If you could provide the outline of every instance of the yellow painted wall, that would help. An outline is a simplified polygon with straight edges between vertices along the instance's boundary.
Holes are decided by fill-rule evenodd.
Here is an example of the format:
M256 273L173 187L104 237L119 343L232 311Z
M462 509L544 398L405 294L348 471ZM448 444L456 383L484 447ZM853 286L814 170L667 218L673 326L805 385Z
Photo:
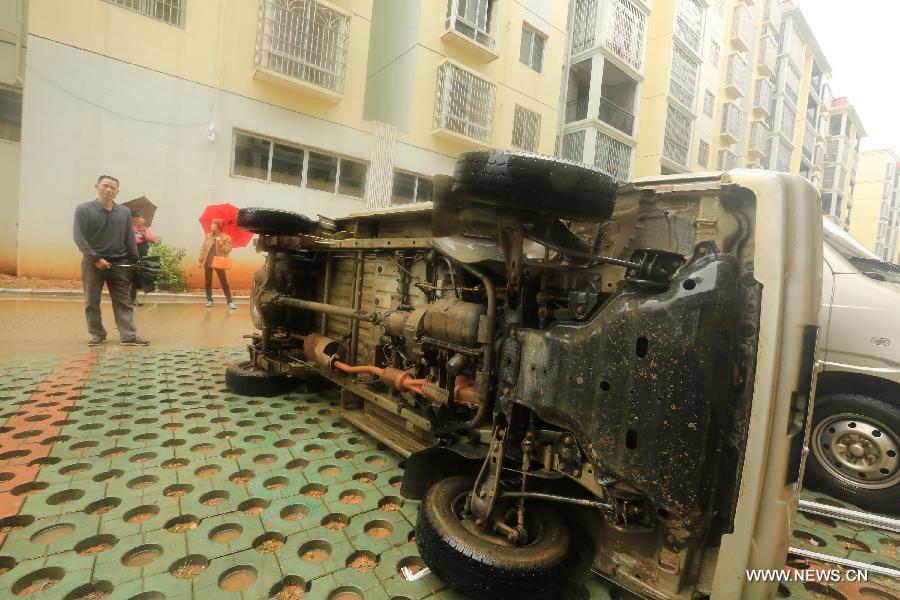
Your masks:
M886 180L886 168L888 164L896 164L898 158L891 150L878 150L861 153L856 174L856 183L850 227L850 234L874 252L876 247L878 227Z
M647 42L647 57L645 63L645 77L641 89L640 113L638 117L633 177L659 175L668 102L667 97L671 70L676 2L654 2L648 23Z

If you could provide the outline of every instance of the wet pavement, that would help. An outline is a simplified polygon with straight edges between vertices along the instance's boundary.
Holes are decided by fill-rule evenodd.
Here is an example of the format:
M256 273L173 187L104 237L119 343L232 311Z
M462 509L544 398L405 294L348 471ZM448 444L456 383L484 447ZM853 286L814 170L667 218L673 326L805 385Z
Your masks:
M225 390L223 378L224 364L244 359L240 336L251 331L245 305L229 315L222 304L210 311L199 305L160 304L137 309L140 333L155 341L152 349L122 348L113 343L95 350L86 349L80 301L71 303L0 300L0 327L6 343L0 356L0 598L33 597L39 600L178 600L192 598L365 600L459 598L432 575L409 582L400 570L422 568L413 536L417 505L398 496L404 468L401 458L339 417L336 393L290 394L274 398L236 397ZM801 514L793 532L792 544L820 552L899 569L900 536ZM873 578L864 586L789 583L778 590L784 598L900 598L896 583ZM582 569L560 585L560 599L629 597ZM27 350L27 355L10 351L10 344ZM807 492L808 499L833 501ZM802 569L807 563L797 560L789 565Z

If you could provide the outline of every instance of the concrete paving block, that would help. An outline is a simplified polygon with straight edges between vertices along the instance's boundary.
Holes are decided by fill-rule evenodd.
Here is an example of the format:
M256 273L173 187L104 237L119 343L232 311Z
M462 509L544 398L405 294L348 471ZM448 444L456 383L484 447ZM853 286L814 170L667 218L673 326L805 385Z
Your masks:
M184 536L190 553L206 556L210 560L243 551L251 548L252 541L264 533L263 525L258 516L239 513L230 514L204 519L196 529L190 531Z

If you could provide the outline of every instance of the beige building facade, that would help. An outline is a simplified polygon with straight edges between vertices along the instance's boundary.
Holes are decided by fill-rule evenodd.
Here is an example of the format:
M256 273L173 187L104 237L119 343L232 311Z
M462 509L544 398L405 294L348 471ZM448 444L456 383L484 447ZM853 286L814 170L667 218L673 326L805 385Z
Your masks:
M74 206L93 197L93 182L101 172L121 179L119 202L144 195L159 207L152 228L169 245L186 248L191 260L203 238L197 219L207 204L229 202L237 206L265 206L333 217L368 208L430 199L432 175L451 172L458 153L482 147L511 147L550 153L554 151L568 5L540 0L452 0L430 3L387 0L28 0L25 79L19 171L22 180L16 205L18 238L14 249L2 251L21 276L77 276L78 255L70 236ZM251 248L235 250L235 285L244 286L261 260Z
M898 234L900 227L900 158L890 149L860 152L856 178L856 184L853 194L853 212L849 233L878 255L881 259L895 264L900 263L900 242Z
M26 49L27 15L26 0L11 0L0 3L0 183L0 268L0 272L15 272L16 264L15 258L18 239L17 210L13 209L18 203L21 138L22 95Z

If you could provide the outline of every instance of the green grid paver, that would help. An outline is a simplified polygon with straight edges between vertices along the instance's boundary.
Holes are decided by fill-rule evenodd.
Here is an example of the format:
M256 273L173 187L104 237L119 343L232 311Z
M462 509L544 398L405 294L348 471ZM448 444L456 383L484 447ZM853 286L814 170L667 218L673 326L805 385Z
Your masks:
M43 419L31 396L61 362L56 358L33 363L9 362L0 365L0 419L29 414L28 427L36 431L51 424L62 429L47 441L38 433L14 450L0 451L0 472L40 464L33 495L27 496L20 512L35 518L28 526L10 533L0 546L0 564L11 570L0 574L0 597L18 581L39 569L65 569L63 580L40 594L39 599L61 598L91 581L110 583L111 597L126 600L145 592L161 592L169 600L221 597L266 598L285 577L299 577L308 587L306 598L324 598L344 587L361 592L367 600L394 598L460 598L431 574L416 582L405 581L399 572L400 561L419 559L412 535L419 504L399 497L404 461L340 417L338 395L329 390L318 394L294 393L275 398L237 397L224 390L223 364L245 358L242 348L164 352L145 350L123 354L101 354L74 403L61 417ZM800 514L791 544L834 555L898 568L898 536ZM611 599L611 586L583 569L560 587L573 598ZM255 568L256 580L240 592L225 592L220 580L234 568ZM177 561L196 555L209 562L193 579L179 579L170 572ZM83 557L72 549L96 535L114 535L113 548ZM367 574L348 567L348 560L358 551L369 551L378 564ZM281 535L285 545L265 555L252 547L260 536L273 533ZM71 531L47 544L31 542L34 535L60 525L71 525ZM328 558L313 563L300 556L301 548L328 547ZM197 527L176 534L165 526L191 515ZM240 533L220 542L213 532L238 526ZM800 584L785 587L797 598L815 596ZM55 381L52 393L64 399L72 392ZM79 496L66 503L47 504L66 492ZM344 527L330 528L323 525L338 514ZM324 486L324 494L305 495L311 486ZM361 499L344 500L348 491L358 491ZM42 458L37 450L49 446L50 455ZM804 492L804 498L819 499L821 495Z

